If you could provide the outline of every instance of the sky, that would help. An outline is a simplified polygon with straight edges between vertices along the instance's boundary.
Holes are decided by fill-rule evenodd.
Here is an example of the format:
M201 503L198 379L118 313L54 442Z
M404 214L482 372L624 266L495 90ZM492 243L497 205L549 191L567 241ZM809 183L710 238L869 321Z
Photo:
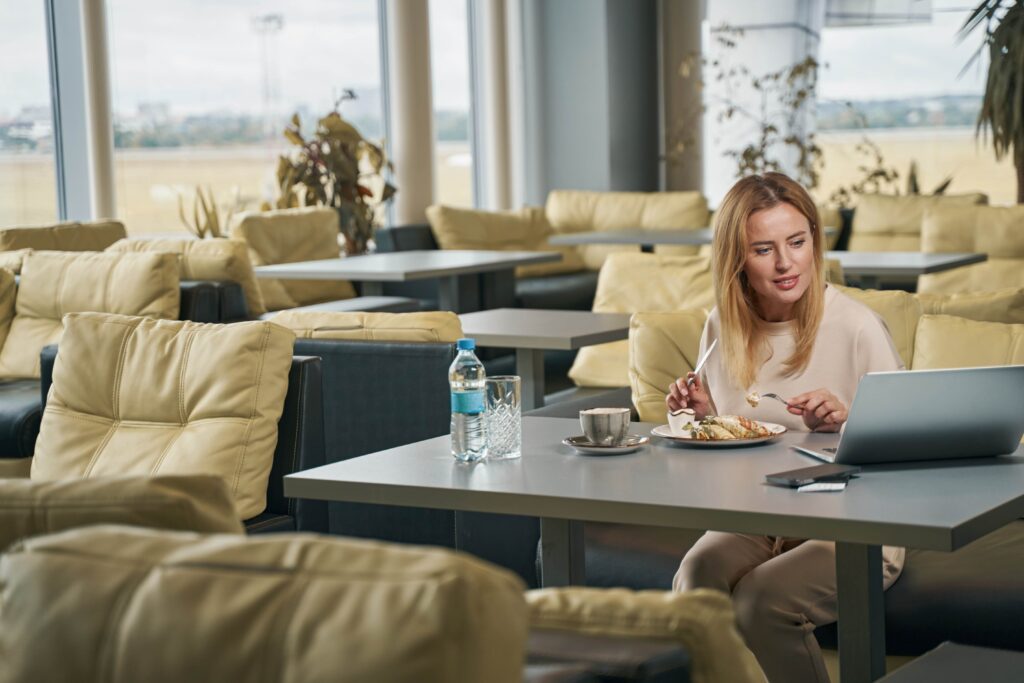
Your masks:
M114 111L122 116L134 113L139 103L170 102L173 113L262 110L265 76L279 108L290 110L303 104L325 112L342 88L377 90L381 79L375 0L170 0L166 2L107 0ZM882 99L926 95L979 93L983 90L984 64L958 79L957 75L980 40L977 36L959 45L955 36L968 5L962 0L936 0L933 23L913 26L824 29L819 59L828 65L820 79L820 99ZM4 0L0 10L0 117L12 115L26 105L48 105L49 92L43 2ZM469 100L465 0L430 0L435 109L467 109ZM263 42L254 22L257 16L282 15L283 27Z

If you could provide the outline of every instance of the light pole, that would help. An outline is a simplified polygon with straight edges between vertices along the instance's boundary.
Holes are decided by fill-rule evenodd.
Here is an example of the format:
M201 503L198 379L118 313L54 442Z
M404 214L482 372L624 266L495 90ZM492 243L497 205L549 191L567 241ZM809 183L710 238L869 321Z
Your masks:
M273 36L280 32L284 24L284 19L282 14L271 13L252 17L251 23L253 28L258 34L260 39L262 79L263 125L263 135L268 139L274 136L275 131L274 112L274 102L280 95L276 70L276 43L272 41Z

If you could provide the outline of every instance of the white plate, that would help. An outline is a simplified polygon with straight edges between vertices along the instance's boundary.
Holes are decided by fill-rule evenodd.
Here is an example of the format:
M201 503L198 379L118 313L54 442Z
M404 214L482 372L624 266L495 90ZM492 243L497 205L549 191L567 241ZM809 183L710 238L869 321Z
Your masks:
M633 434L626 437L625 443L617 446L603 446L592 443L583 435L565 438L561 443L571 447L581 454L596 455L614 455L625 454L634 452L649 442L649 437Z
M768 436L745 439L702 440L696 439L688 434L684 435L673 434L668 424L660 425L652 429L652 434L684 445L705 448L726 448L763 443L776 439L787 431L785 426L774 423L754 421L758 424L771 430L772 434Z

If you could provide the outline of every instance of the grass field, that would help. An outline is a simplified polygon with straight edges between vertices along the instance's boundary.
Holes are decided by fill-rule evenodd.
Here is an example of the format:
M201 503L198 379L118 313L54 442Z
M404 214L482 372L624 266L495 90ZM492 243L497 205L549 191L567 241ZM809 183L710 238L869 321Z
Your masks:
M118 216L133 234L183 231L176 197L183 194L189 207L195 186L210 187L219 201L227 203L237 188L242 200L252 206L273 193L276 153L257 148L120 149L116 155L116 185ZM976 144L972 130L950 129L932 130L904 129L872 132L871 137L882 148L887 165L897 168L904 177L912 159L917 161L920 186L927 193L949 174L955 178L948 192L984 191L994 204L1013 203L1016 195L1014 168L1008 159L997 163L989 147ZM0 155L0 226L49 224L57 219L52 157L44 155ZM853 150L862 137L859 133L821 133L818 140L824 151L825 164L820 189L814 193L825 199L836 186L850 184L862 175L857 168L865 160ZM436 182L440 202L467 206L472 204L470 155L467 143L443 143L439 148Z

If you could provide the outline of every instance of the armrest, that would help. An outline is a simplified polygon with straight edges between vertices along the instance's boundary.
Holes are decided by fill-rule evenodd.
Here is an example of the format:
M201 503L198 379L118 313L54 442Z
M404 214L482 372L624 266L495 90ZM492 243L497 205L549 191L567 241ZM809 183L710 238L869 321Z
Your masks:
M326 502L286 498L283 493L283 479L286 475L325 464L323 389L321 359L314 357L294 356L289 374L288 388L278 429L278 439L267 492L267 512L294 517L297 531L324 532L328 531Z

